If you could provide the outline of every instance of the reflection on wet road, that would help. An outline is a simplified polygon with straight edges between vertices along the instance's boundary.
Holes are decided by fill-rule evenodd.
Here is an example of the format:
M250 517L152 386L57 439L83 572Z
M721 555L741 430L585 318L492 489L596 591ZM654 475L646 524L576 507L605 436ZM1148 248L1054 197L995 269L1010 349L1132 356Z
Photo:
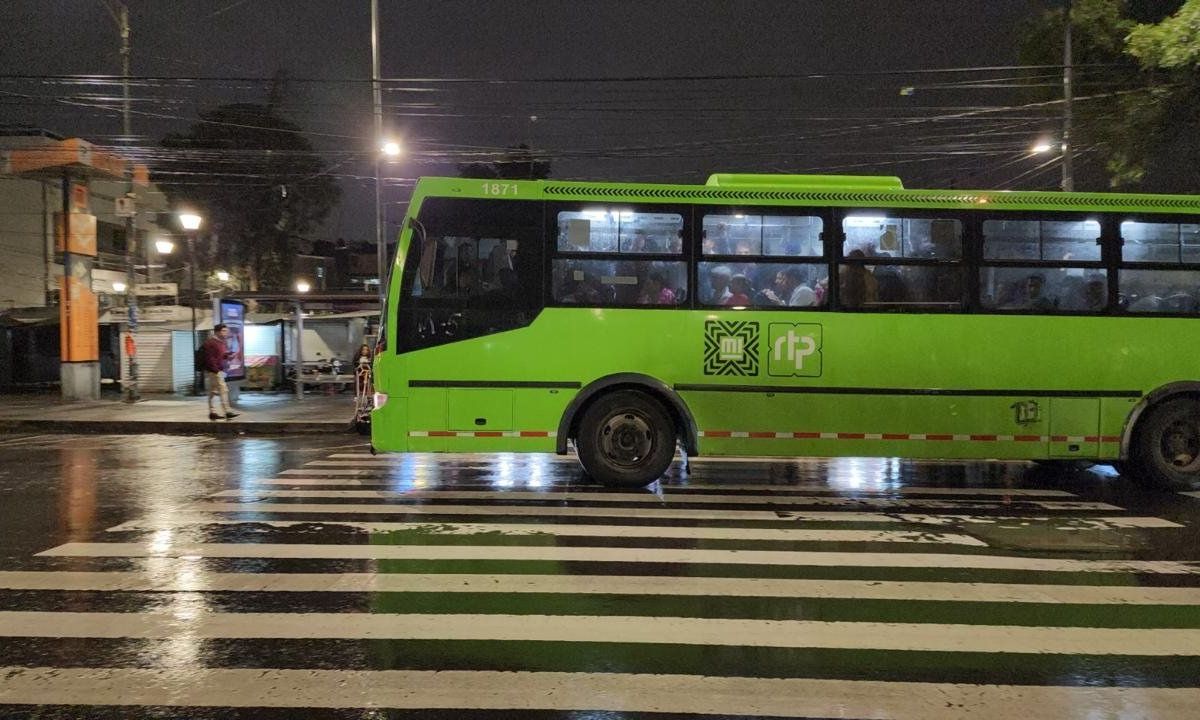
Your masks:
M585 484L573 459L539 455L373 456L347 438L219 440L175 437L7 436L0 438L0 639L0 716L50 718L670 718L695 716L853 718L1192 718L1200 698L1200 497L1141 494L1106 468L1083 471L1032 469L1029 465L883 460L712 461L700 457L647 490L611 490Z

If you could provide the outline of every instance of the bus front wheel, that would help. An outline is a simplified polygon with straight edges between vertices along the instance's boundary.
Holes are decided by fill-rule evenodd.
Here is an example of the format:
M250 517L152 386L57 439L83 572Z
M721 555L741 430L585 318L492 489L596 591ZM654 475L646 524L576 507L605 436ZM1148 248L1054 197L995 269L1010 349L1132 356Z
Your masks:
M580 422L576 440L580 462L590 477L604 485L618 487L641 487L652 483L663 475L674 457L676 432L673 420L661 403L644 393L632 390L621 390L602 396L586 408Z
M1159 489L1184 490L1200 488L1200 401L1188 397L1169 401L1155 408L1137 429L1131 453L1133 476L1141 484Z

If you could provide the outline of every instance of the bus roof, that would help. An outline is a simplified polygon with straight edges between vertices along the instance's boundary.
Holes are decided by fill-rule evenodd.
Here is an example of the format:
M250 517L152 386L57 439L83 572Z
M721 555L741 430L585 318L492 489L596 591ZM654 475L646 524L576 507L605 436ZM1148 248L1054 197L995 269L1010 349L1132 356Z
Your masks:
M538 199L611 203L615 202L695 204L704 203L773 206L821 206L879 208L971 209L1154 213L1200 213L1200 195L1175 195L1042 191L905 189L899 178L887 176L713 174L704 185L692 185L544 180L535 181L426 177L418 179L412 205L429 196L510 199Z

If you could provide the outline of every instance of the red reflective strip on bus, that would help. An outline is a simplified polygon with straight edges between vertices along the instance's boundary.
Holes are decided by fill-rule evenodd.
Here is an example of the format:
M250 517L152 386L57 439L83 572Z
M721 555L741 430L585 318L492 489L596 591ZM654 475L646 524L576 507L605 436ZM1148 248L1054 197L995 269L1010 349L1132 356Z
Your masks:
M724 438L728 438L732 436L732 431L717 431L705 431L705 437Z
M1101 436L1101 442L1112 443L1117 443L1121 441L1121 436Z
M549 432L547 431L520 431L520 437L549 437Z
M791 436L795 439L820 439L821 434L818 432L793 432Z
M1016 435L1013 440L1020 442L1039 442L1043 440L1042 436L1038 435Z
M882 439L887 440L906 440L911 439L911 434L883 433L882 435Z
M752 431L748 434L750 438L761 439L773 439L777 436L775 432L756 431Z
M840 440L848 439L855 440L860 440L865 439L866 435L865 433L845 433L839 432L836 437Z
M997 435L976 434L970 435L970 440L975 441L997 441Z
M954 436L951 434L927 434L926 437L927 440L940 441L950 441L954 439Z
M1085 442L1100 442L1100 436L1085 436Z
M429 437L456 437L458 433L451 431L429 431Z
M1056 442L1068 442L1068 436L1062 435L1055 435L1051 437L1051 441Z
M484 438L503 437L503 432L497 431L476 431L473 436L480 438Z

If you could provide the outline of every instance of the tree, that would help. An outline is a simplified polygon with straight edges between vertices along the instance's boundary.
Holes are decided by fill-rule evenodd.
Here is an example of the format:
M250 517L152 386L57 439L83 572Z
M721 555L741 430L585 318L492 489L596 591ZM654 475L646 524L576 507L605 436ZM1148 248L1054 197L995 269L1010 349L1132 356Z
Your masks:
M1075 148L1094 153L1102 162L1077 167L1077 185L1082 188L1104 186L1159 192L1196 192L1200 187L1199 86L1196 70L1200 52L1200 0L1072 0L1073 63L1076 67ZM1044 12L1027 24L1021 47L1021 61L1027 65L1061 65L1064 13L1062 8ZM1036 99L1055 99L1058 89L1045 88Z
M482 162L459 164L459 177L489 179L547 179L551 172L551 164L549 160L539 159L527 144L520 144L506 149L500 159L489 163Z
M201 114L201 120L186 133L169 135L162 144L174 153L159 175L167 178L160 183L172 203L194 206L206 217L206 236L213 240L208 254L216 267L243 268L251 290L290 285L292 262L299 239L321 223L340 199L340 188L327 174L327 168L299 127L282 117L277 110L280 94L278 81L267 104L229 104Z

